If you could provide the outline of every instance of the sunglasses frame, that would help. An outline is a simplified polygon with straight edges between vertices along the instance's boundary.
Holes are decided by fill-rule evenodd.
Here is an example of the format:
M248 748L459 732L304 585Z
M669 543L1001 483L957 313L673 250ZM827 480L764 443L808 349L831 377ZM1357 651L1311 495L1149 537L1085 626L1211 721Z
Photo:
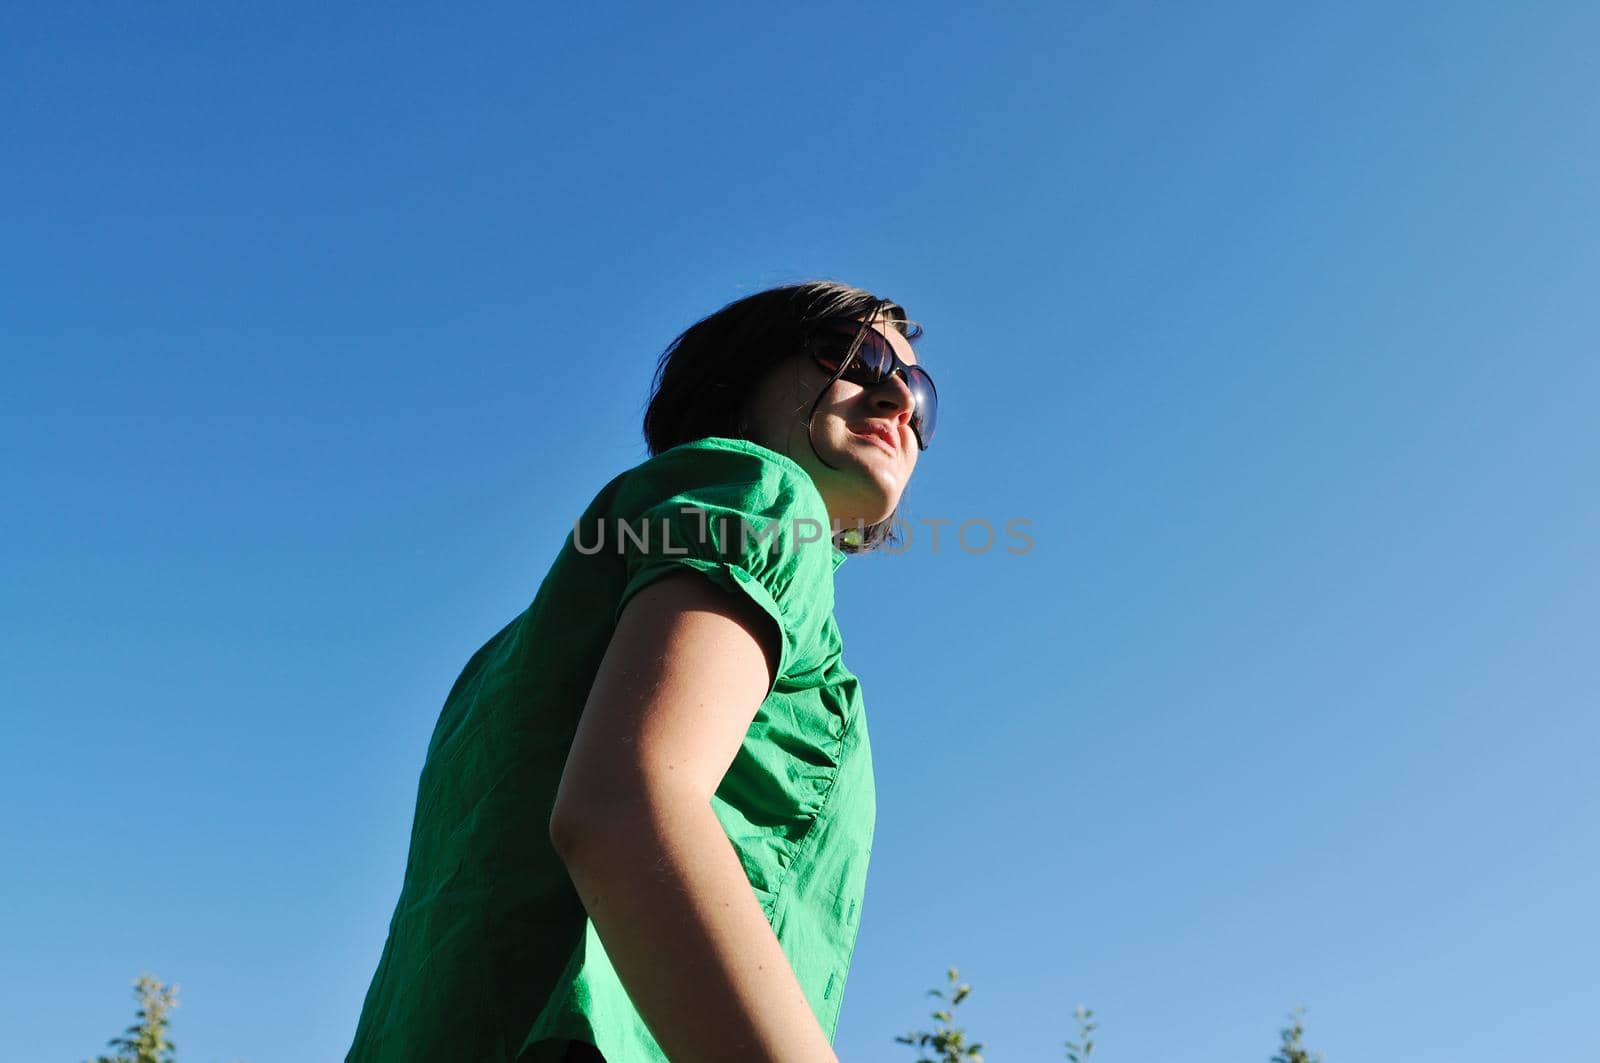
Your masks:
M817 323L842 336L847 330L855 336L836 370L823 363L820 351L813 348L812 356L821 368L832 373L829 383L840 378L864 386L875 386L898 372L915 398L917 391L911 380L914 374L924 381L932 398L935 426L937 418L937 389L930 374L920 366L907 363L900 358L887 339L871 327L882 305L881 301L861 322L849 317L821 318ZM888 368L874 378L872 369L860 360L859 354L870 333L873 337L873 344L888 360ZM918 403L913 407L910 423L920 450L927 451L933 433L930 429L925 440L923 429L928 419ZM846 325L848 329L831 327ZM850 375L852 369L858 370L855 375Z

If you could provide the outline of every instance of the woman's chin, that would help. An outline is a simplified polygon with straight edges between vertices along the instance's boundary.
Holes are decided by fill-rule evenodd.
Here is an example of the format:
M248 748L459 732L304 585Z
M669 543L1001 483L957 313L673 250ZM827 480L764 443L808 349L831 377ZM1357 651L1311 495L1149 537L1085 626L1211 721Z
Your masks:
M894 514L896 500L888 500L880 495L862 499L849 511L862 516L849 520L849 526L853 526L859 518L867 527L878 524L890 518Z
M854 514L845 523L852 526L861 518L868 527L888 519L896 510L903 487L892 470L859 450L845 450L824 455L835 467L817 479L830 503L830 511Z

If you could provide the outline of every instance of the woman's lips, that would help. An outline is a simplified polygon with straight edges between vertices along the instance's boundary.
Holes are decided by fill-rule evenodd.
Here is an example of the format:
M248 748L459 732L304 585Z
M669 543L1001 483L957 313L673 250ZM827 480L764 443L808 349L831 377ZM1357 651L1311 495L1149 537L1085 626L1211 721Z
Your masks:
M891 441L886 432L875 428L861 429L850 427L849 429L854 435L871 440L893 455L898 455L898 447Z

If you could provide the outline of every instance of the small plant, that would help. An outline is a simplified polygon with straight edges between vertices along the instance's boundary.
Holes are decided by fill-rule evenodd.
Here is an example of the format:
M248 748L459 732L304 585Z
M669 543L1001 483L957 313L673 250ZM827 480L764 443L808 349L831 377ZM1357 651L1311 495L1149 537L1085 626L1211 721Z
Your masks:
M1095 1046L1092 1034L1098 1025L1093 1019L1093 1010L1080 1004L1075 1009L1073 1015L1078 1024L1078 1042L1066 1042L1066 1057L1069 1063L1089 1063Z
M168 1036L171 1010L177 1007L178 985L166 986L147 972L134 981L134 991L140 1005L136 1013L138 1021L127 1029L123 1036L111 1039L107 1044L118 1051L115 1056L100 1055L91 1063L175 1063L175 1046Z
M894 1041L933 1051L934 1055L920 1055L916 1063L983 1063L982 1043L966 1044L966 1036L963 1030L954 1025L954 1010L971 992L970 984L959 983L957 968L948 968L949 998L938 988L929 990L928 995L947 1000L947 1004L930 1015L939 1025L932 1031L915 1031L907 1035L896 1037Z
M971 993L970 985L959 982L958 970L952 966L948 971L949 997L940 989L929 990L929 995L948 1000L947 1004L931 1014L939 1025L932 1031L919 1031L895 1038L896 1042L932 1051L935 1055L921 1054L915 1063L983 1063L982 1043L967 1045L965 1032L954 1024L954 1009ZM1323 1063L1323 1053L1310 1051L1304 1047L1303 1006L1290 1013L1290 1025L1280 1030L1281 1044L1269 1063ZM1077 1041L1065 1041L1067 1063L1091 1063L1096 1043L1093 1036L1099 1025L1092 1009L1080 1004L1072 1012L1078 1027Z
M1297 1007L1290 1015L1291 1024L1280 1031L1281 1043L1278 1052L1271 1058L1271 1063L1322 1063L1322 1054L1308 1051L1303 1044L1304 1028L1303 1021L1304 1007Z

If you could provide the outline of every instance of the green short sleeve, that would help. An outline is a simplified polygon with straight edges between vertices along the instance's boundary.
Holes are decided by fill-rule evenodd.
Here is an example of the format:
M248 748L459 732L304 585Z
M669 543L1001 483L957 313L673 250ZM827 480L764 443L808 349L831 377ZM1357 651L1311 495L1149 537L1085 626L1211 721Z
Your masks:
M637 467L616 493L610 529L626 565L626 583L616 607L616 617L636 592L672 571L696 570L723 588L750 597L778 626L781 633L781 658L774 686L814 664L821 624L832 614L834 555L830 524L824 503L808 473L789 458L747 441L714 437L672 448Z

